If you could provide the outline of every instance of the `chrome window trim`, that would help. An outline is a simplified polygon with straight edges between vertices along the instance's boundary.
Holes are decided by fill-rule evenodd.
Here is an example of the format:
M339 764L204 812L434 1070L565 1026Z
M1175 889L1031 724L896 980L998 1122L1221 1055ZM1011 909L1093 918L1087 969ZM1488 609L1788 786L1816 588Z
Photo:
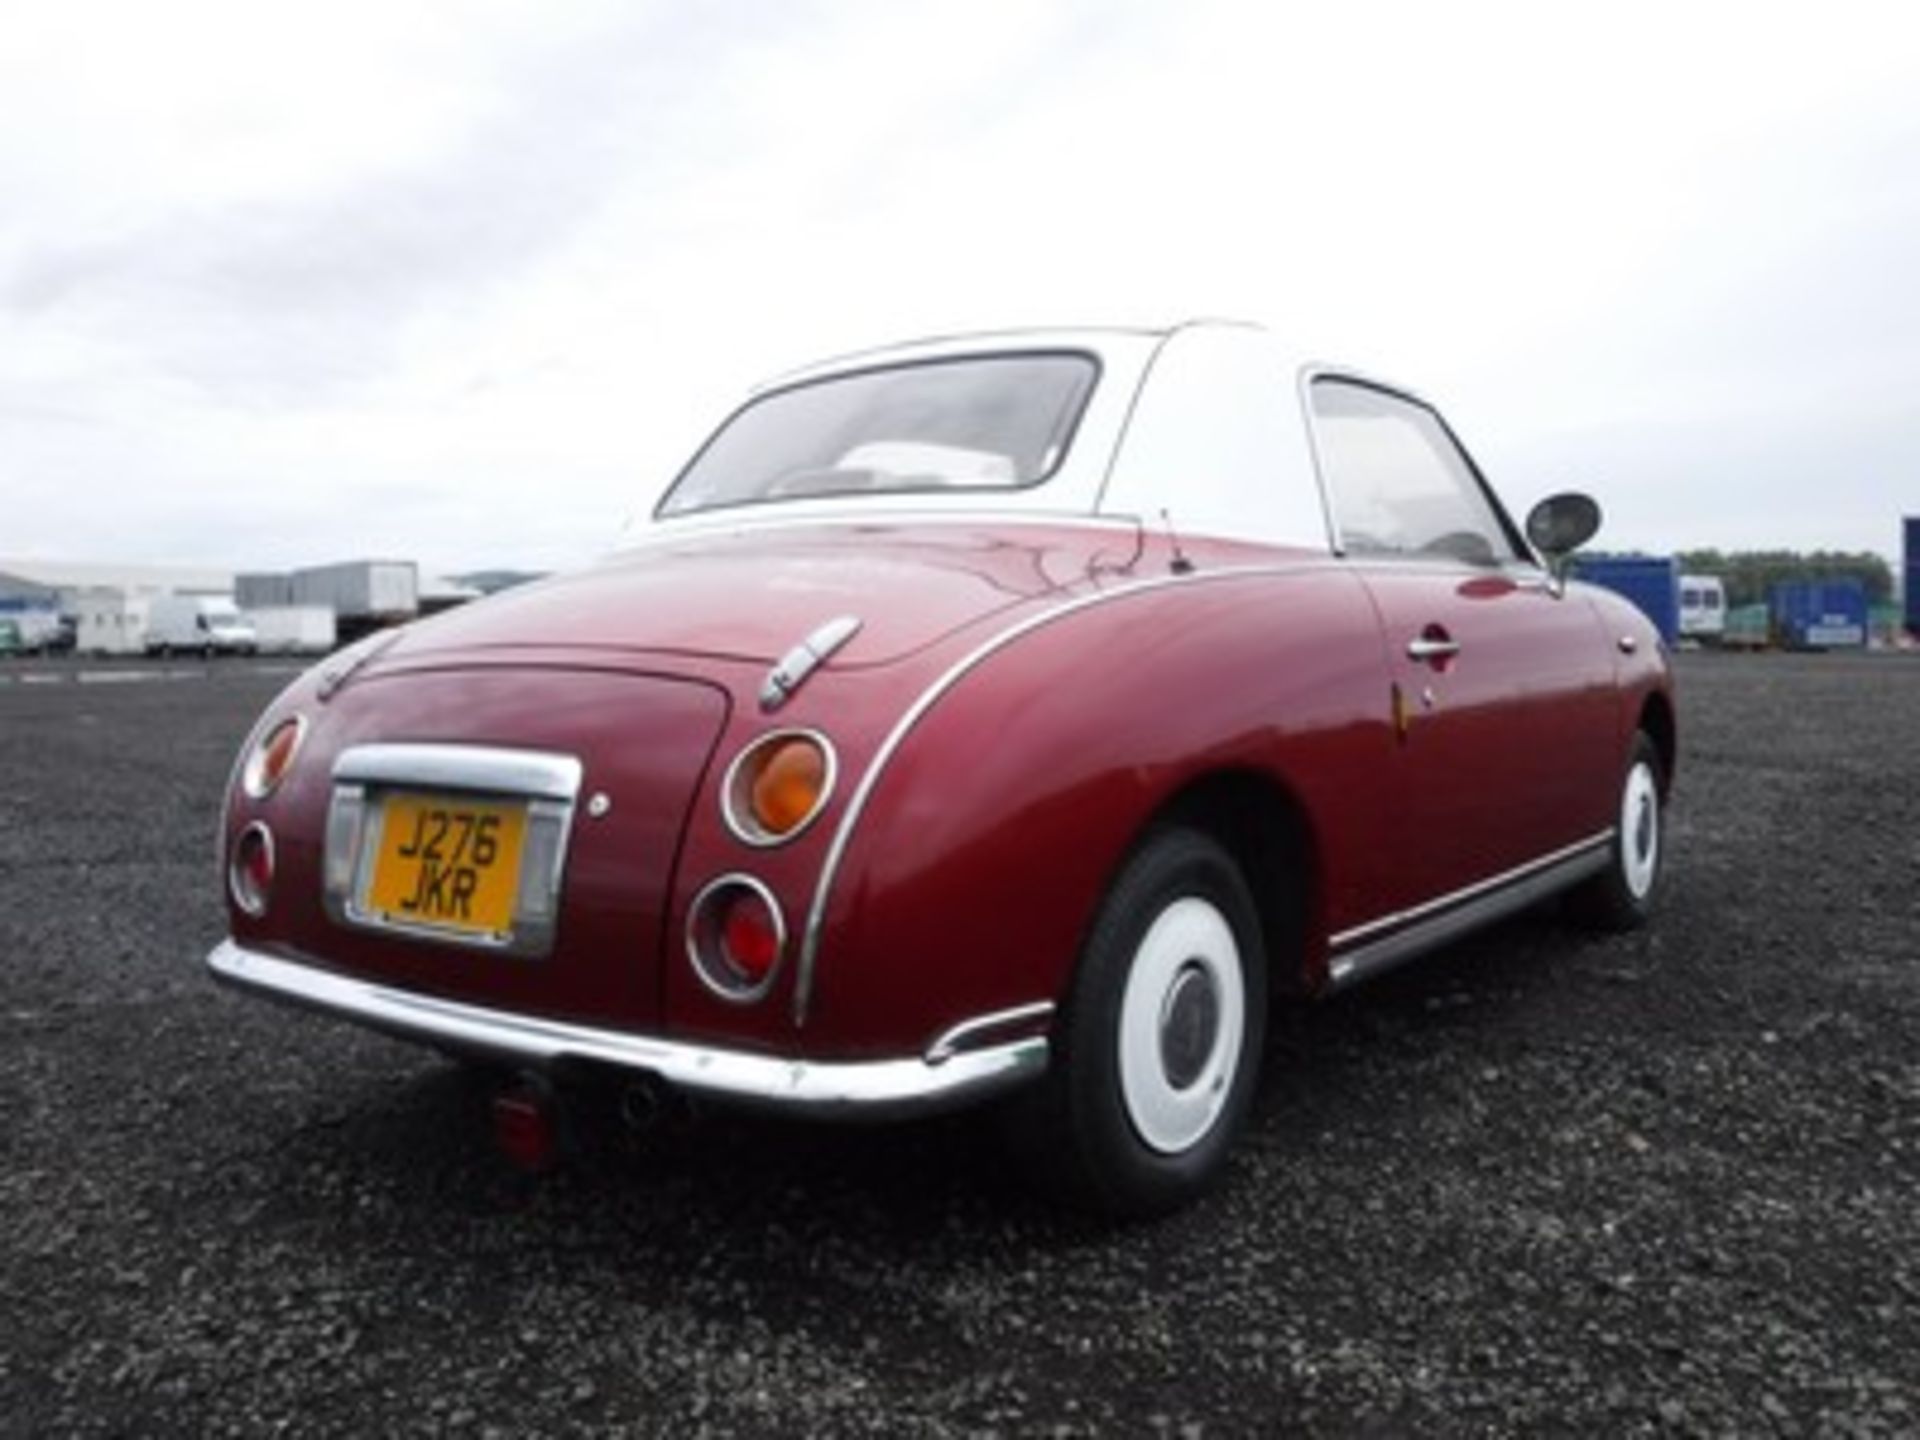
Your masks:
M322 868L322 908L336 924L454 947L536 959L550 955L557 935L562 887L573 828L572 819L585 768L577 758L555 753L439 743L389 742L354 746L340 753L333 767ZM510 932L476 933L394 919L362 907L380 845L385 812L380 793L389 789L466 792L524 802L527 814L520 873L515 878L515 926ZM545 913L529 912L526 902L530 876L538 876L546 904ZM544 845L550 860L544 873L527 869L537 863ZM348 846L346 870L336 848Z
M979 643L928 684L908 707L882 741L848 801L824 859L803 929L794 989L793 1019L796 1026L804 1025L808 1011L826 906L852 836L881 777L912 729L944 695L991 656L1029 633L1094 606L1175 586L1293 574L1326 564L1323 558L1281 564L1232 566L1152 577L1081 596L1015 622Z
M228 939L209 953L206 963L215 978L231 986L437 1047L537 1069L587 1061L647 1073L673 1085L717 1099L848 1120L927 1114L959 1107L1040 1077L1049 1062L1049 1041L1041 1034L958 1052L937 1064L924 1055L857 1061L820 1061L673 1041L654 1036L496 1010L384 986L240 945Z
M952 493L1007 495L1036 491L1054 479L1067 467L1084 421L1105 378L1107 360L1100 348L1091 345L1030 343L975 350L941 350L925 354L877 354L849 357L847 363L820 367L756 387L715 426L662 492L648 514L656 524L689 515L708 515L808 499L859 499L875 495L946 496ZM721 437L748 412L768 402L803 390L909 370L1035 360L1068 360L1082 362L1090 373L1061 437L1053 448L1051 463L1029 479L1009 482L904 486L875 491L830 491L814 496L785 497L763 495L669 511L668 503Z
M773 891L756 877L742 872L731 872L714 878L701 887L687 910L684 935L687 957L696 976L713 995L729 1004L748 1005L763 999L774 986L785 964L790 939L785 913ZM730 885L742 886L758 895L773 916L777 938L776 961L757 985L731 987L710 972L700 952L696 931L703 908L717 890Z
M791 503L838 507L813 509L805 513L718 516L713 512L696 512L651 523L614 549L613 555L626 556L695 539L758 530L806 528L965 526L1012 524L1031 526L1102 529L1137 532L1144 522L1137 516L1116 514L1095 515L1079 509L1058 509L969 506L956 503L951 495L944 504L884 506L869 504L863 508L844 500L810 500Z
M1323 464L1319 419L1312 402L1313 385L1321 381L1343 383L1374 391L1428 413L1452 447L1484 502L1488 505L1513 555L1496 558L1492 565L1499 568L1529 563L1536 569L1546 568L1521 527L1515 524L1505 505L1439 407L1409 388L1350 367L1314 364L1301 368L1299 389L1313 467L1320 479L1333 553L1343 558L1349 554L1341 538L1336 490ZM1368 557L1397 558L1418 556L1420 552L1394 551L1386 552L1364 552Z
M764 733L741 748L729 765L722 780L720 802L722 817L732 835L743 844L762 850L775 848L791 842L810 829L827 810L838 781L839 761L836 747L824 732L810 727L782 727ZM736 812L734 797L740 767L757 751L784 738L799 738L811 741L819 747L825 758L826 771L816 804L803 821L785 834L775 835L743 821Z

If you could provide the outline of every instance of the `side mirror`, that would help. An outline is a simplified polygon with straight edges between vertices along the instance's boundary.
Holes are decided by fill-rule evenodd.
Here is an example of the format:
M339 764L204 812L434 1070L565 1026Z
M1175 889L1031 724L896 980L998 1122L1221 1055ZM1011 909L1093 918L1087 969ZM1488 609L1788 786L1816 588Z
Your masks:
M1526 533L1531 543L1548 559L1562 559L1589 541L1599 529L1602 519L1599 504L1589 496L1572 491L1549 496L1538 503L1529 514L1526 523Z
M1564 492L1542 499L1529 513L1525 528L1528 539L1544 558L1557 592L1563 588L1571 554L1597 534L1602 518L1599 504L1587 495L1575 492Z

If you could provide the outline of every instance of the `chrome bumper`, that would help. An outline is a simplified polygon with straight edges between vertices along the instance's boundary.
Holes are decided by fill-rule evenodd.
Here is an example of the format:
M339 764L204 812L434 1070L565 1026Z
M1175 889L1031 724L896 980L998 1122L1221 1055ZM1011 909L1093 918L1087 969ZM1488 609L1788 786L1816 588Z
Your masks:
M238 988L342 1018L403 1038L521 1066L543 1070L568 1061L592 1062L645 1073L693 1093L831 1118L860 1119L921 1114L956 1108L1041 1075L1048 1061L1048 1041L1041 1035L955 1052L943 1036L923 1057L853 1062L814 1062L697 1045L484 1008L361 981L249 949L227 940L210 952L206 963L216 979Z

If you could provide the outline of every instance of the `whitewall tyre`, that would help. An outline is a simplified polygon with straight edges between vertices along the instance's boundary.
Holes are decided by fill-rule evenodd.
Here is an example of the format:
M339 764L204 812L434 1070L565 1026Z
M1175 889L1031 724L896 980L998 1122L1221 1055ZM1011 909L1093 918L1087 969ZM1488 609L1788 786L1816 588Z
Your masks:
M1619 931L1637 928L1650 918L1658 894L1665 855L1663 773L1658 750L1645 732L1637 734L1622 778L1607 868L1572 892L1570 899L1575 917L1597 928Z
M1253 1098L1265 1028L1267 977L1259 921L1244 879L1226 850L1200 831L1168 828L1154 832L1134 851L1105 895L1083 949L1046 1079L1015 1108L1016 1134L1029 1156L1070 1199L1111 1216L1138 1217L1163 1213L1190 1202L1218 1181Z

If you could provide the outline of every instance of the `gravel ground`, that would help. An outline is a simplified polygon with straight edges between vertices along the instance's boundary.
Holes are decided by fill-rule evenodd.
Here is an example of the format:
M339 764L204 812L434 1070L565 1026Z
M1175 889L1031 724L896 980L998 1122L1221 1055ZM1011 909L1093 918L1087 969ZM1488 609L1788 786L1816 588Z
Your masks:
M1683 758L1664 911L1650 931L1601 940L1531 915L1279 1027L1252 1126L1223 1193L1169 1223L1116 1230L1053 1212L1019 1186L978 1120L845 1132L715 1116L641 1140L605 1138L562 1172L531 1180L493 1155L482 1084L434 1055L216 991L199 964L223 927L209 864L213 811L234 747L282 676L242 665L167 667L173 678L18 683L27 666L0 667L0 1425L6 1434L437 1433L1503 1433L1916 1434L1920 1410L1920 664L1898 658L1682 656Z

